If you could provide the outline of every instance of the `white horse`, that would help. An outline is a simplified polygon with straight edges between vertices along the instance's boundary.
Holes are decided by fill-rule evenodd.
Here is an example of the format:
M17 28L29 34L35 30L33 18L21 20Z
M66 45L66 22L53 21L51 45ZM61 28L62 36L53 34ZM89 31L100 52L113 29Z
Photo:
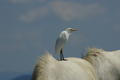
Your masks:
M41 57L41 58L37 63L34 70L31 80L99 80L96 72L94 68L90 63L83 59L77 58L67 58L66 57L67 61L58 61L54 58L47 52L47 54Z
M86 57L84 59L91 63L96 70L97 73L100 80L120 80L120 50L108 52L109 51L103 51L105 50L94 48L92 48L88 50L87 53Z

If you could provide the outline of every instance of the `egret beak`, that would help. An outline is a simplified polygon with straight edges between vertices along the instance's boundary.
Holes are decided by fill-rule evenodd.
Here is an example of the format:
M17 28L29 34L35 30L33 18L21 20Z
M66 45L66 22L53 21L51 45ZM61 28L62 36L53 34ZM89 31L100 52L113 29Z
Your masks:
M77 29L72 29L72 31L77 31Z

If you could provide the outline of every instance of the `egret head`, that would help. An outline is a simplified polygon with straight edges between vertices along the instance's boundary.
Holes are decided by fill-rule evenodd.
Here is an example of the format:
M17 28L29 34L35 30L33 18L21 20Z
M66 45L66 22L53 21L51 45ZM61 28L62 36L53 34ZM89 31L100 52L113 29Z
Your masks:
M74 32L72 31L77 31L77 29L68 28L65 30L69 33Z

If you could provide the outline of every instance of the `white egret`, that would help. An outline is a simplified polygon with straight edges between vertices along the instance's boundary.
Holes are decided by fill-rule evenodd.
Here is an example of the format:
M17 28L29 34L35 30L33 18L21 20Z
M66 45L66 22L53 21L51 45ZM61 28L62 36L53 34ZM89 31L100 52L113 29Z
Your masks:
M60 50L60 60L65 60L63 54L62 48L63 50L63 48L66 44L70 36L72 31L77 31L77 29L67 28L66 30L61 32L56 41L55 48L55 54L57 54Z

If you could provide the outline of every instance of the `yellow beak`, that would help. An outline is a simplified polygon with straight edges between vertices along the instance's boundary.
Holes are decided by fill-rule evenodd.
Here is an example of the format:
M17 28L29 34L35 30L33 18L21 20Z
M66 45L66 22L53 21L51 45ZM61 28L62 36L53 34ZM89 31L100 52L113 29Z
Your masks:
M72 29L72 31L77 31L77 29Z

